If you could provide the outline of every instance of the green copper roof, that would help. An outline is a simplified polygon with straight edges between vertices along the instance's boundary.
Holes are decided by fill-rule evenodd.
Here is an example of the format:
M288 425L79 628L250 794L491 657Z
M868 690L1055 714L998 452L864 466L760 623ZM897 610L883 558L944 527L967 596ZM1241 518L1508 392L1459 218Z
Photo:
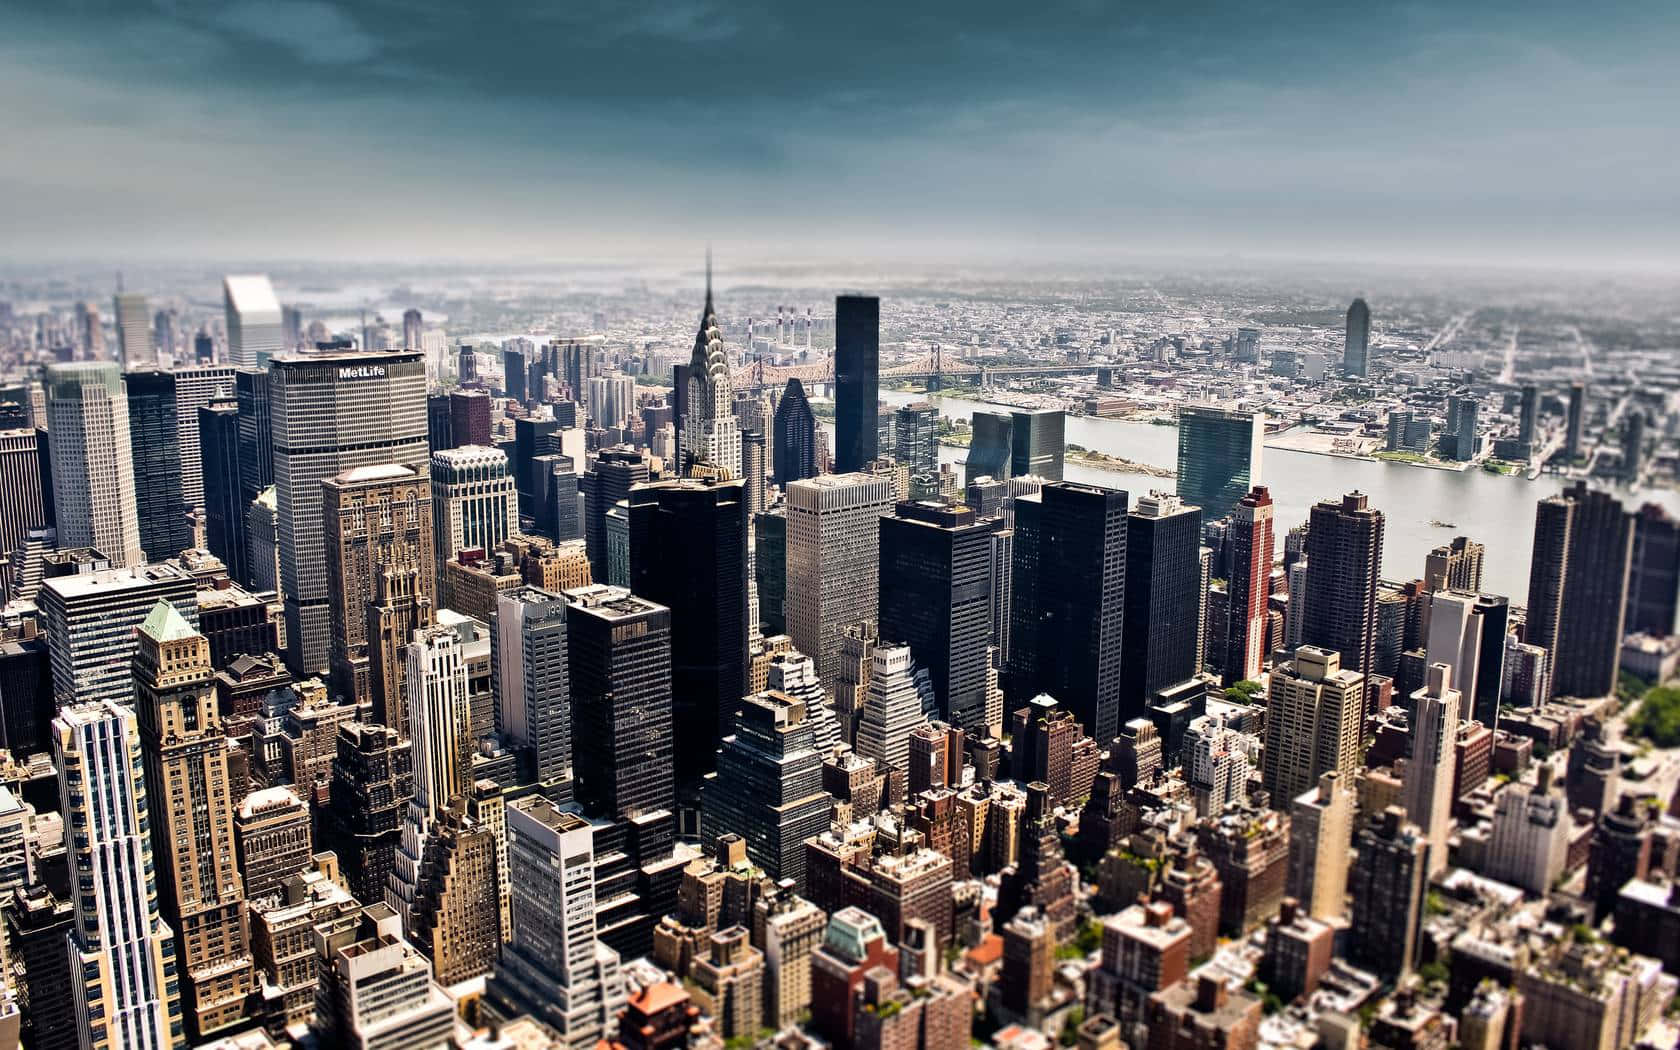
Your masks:
M141 631L159 642L172 641L196 636L198 633L169 601L159 599L141 626Z

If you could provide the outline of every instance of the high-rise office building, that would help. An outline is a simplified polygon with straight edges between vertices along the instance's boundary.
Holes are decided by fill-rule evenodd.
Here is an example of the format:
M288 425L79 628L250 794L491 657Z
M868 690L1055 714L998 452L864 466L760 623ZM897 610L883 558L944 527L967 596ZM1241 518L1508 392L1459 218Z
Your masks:
M1200 508L1185 505L1168 493L1152 493L1140 498L1127 516L1126 561L1121 669L1121 691L1125 705L1146 704L1155 691L1190 679L1201 666L1196 634L1201 596L1197 593L1201 528Z
M639 451L626 446L602 450L596 458L592 469L584 475L582 486L585 496L585 540L593 577L598 580L609 579L606 534L606 516L618 502L627 499L632 486L649 481L649 467Z
M420 593L430 601L436 595L432 531L433 508L428 478L407 466L384 464L351 469L323 481L323 543L330 590L331 666L337 691L359 704L372 701L373 691L369 667L369 606L374 600L378 577L387 569L418 569Z
M76 916L67 942L81 1045L89 1050L163 1050L184 1045L175 935L160 916L140 736L134 710L109 698L63 706L53 724L62 810L65 820L69 869L78 873L78 889L72 898Z
M1413 694L1412 747L1403 782L1406 817L1417 826L1428 845L1428 872L1432 874L1446 867L1451 821L1452 787L1455 765L1455 745L1462 702L1461 693L1451 685L1451 671L1445 664L1429 665L1426 685Z
M918 691L916 669L910 647L883 642L874 648L866 701L856 729L856 751L860 756L873 760L878 770L895 770L908 775L911 731L925 721L924 706Z
M359 900L373 902L384 900L405 813L413 794L413 748L406 732L378 724L354 722L339 726L331 768L330 803L323 820L326 841L338 855L348 887Z
M275 358L270 369L275 487L277 491L281 574L285 605L289 665L298 674L316 674L328 668L331 642L331 580L328 573L323 520L323 481L358 468L394 464L425 475L428 457L424 362L419 352L401 351L388 353L323 353Z
M1267 614L1275 549L1273 529L1274 509L1272 498L1265 486L1257 486L1237 504L1233 512L1227 538L1231 564L1228 588L1226 651L1222 664L1226 683L1257 679L1270 649L1267 643Z
M1349 961L1386 979L1401 978L1417 965L1424 910L1424 894L1429 879L1427 855L1429 844L1400 808L1391 806L1381 813L1372 815L1367 826L1357 835L1357 857L1349 876L1349 889L1352 903L1349 951Z
M1586 389L1583 381L1575 381L1570 384L1567 401L1565 442L1563 451L1565 463L1572 463L1581 458L1586 409L1585 404Z
M409 737L413 743L414 790L411 811L417 813L422 826L430 822L457 797L464 797L471 782L469 774L471 750L470 713L465 647L455 629L441 625L416 632L408 648Z
M972 485L981 478L990 478L997 482L1011 477L1013 458L1013 416L999 412L977 412L971 417L971 436L965 468L965 485Z
M843 295L836 298L836 343L835 347L836 407L834 470L838 473L862 472L879 454L878 444L879 301L877 297Z
M242 585L249 582L249 559L246 506L240 499L239 418L236 402L231 399L200 406L197 410L198 443L201 457L201 505L204 509L205 547L223 561L231 578Z
M1262 781L1279 809L1317 784L1324 773L1337 773L1343 783L1349 783L1362 762L1365 675L1341 668L1339 653L1303 645L1290 662L1273 670L1269 678Z
M531 780L543 787L544 793L560 802L572 799L572 713L567 640L568 603L563 596L534 587L527 587L498 595L494 624L497 727L506 742L520 753Z
M135 506L141 546L147 561L154 562L176 556L192 545L183 492L174 375L165 371L151 369L124 373L123 379L128 405L129 442L134 482Z
M1677 606L1680 602L1680 522L1658 504L1648 503L1641 507L1635 520L1629 584L1624 627L1627 633L1644 633L1662 636L1676 633Z
M1503 699L1506 651L1511 622L1509 600L1501 595L1477 594L1470 611L1471 616L1479 624L1469 632L1480 638L1476 661L1476 677L1473 690L1468 691L1468 709L1460 715L1465 719L1474 718L1490 730L1496 729L1499 709Z
M228 362L238 368L265 369L270 359L292 348L283 345L281 308L268 277L264 275L231 275L224 278L223 286L228 342Z
M926 401L902 406L895 411L895 441L894 454L898 463L907 467L912 476L921 473L935 473L938 468L938 410Z
M1328 772L1321 775L1316 786L1298 795L1291 803L1290 846L1287 893L1299 902L1309 915L1321 919L1333 919L1344 915L1349 861L1355 815L1355 796L1350 778L1338 773Z
M204 506L203 468L198 422L198 409L214 402L235 400L236 369L228 366L193 367L173 370L181 477L180 483L184 502L188 508Z
M240 501L247 506L264 491L274 485L274 468L270 378L267 369L239 369L234 376L235 397L239 415Z
M1647 418L1643 410L1633 409L1628 412L1623 425L1622 445L1621 478L1628 486L1637 485L1644 469L1645 447L1645 437Z
M742 478L740 425L734 413L734 395L728 361L714 309L708 268L706 298L689 365L681 450L683 458L682 470L685 475L709 474L727 479Z
M789 379L774 416L774 434L772 442L772 475L777 486L785 488L790 482L815 476L819 470L816 422L801 381L797 377Z
M373 721L401 729L409 724L406 649L414 632L434 624L438 607L429 588L425 567L417 563L392 561L375 566L372 582L373 589L365 608L366 677Z
M1062 481L1065 452L1065 412L1061 409L1019 409L1012 412L1010 477L1036 477L1051 481Z
M436 564L441 566L462 549L494 550L519 528L517 489L504 452L494 448L464 445L432 452L430 465L434 523L433 530Z
M573 754L576 797L588 812L608 817L629 817L674 809L673 730L671 660L671 610L616 587L594 585L565 592L569 603L567 623L573 740L586 743Z
M788 632L799 650L812 657L827 689L838 679L841 634L848 627L878 616L879 519L891 511L894 496L891 480L875 475L851 473L824 475L791 483L786 492L788 531L786 584Z
M177 932L178 961L184 977L182 997L189 1039L206 1039L244 1020L246 999L254 985L243 882L236 864L233 785L227 745L213 689L209 642L168 602L159 600L139 628L134 662L135 708L145 766L154 858L159 872L158 889L162 914Z
M1537 505L1530 576L1525 641L1549 650L1553 693L1566 696L1593 697L1609 695L1616 688L1634 544L1634 517L1608 492L1590 489L1583 480Z
M1538 433L1539 403L1539 391L1536 385L1526 384L1521 387L1519 412L1518 441L1528 455L1532 455Z
M1339 502L1323 501L1311 508L1305 551L1308 562L1305 613L1303 619L1302 642L1340 653L1343 668L1370 673L1374 668L1376 631L1376 603L1382 560L1385 519L1382 511L1369 507L1367 497L1358 491L1345 495Z
M883 637L909 646L918 663L930 676L942 717L959 727L984 732L990 637L990 569L991 523L979 521L972 510L964 506L920 501L899 503L894 514L879 519L879 579L892 582L879 595L879 628Z
M763 635L768 636L787 633L785 601L787 574L787 517L785 505L780 503L753 517L755 545L753 562L759 607L760 626Z
M150 313L147 298L143 293L119 291L115 294L113 305L118 344L118 362L126 369L150 367L159 363L154 348Z
M491 407L489 395L480 390L456 390L449 393L450 435L455 447L470 445L488 447L491 443Z
M46 516L41 469L41 454L37 432L31 428L0 430L0 559L22 546L29 531L46 525Z
M192 625L198 624L197 581L176 563L162 563L135 570L109 569L53 577L44 581L36 597L49 636L53 694L59 702L105 700L128 703L134 698L131 663L135 650L136 630L160 599L172 603Z
M127 395L117 366L106 361L49 364L46 374L46 403L54 508L60 548L94 547L119 567L137 566L145 561L139 530Z
M831 798L822 790L822 758L817 748L814 726L805 702L780 691L767 691L742 698L734 714L734 732L724 738L716 760L717 776L706 781L703 791L701 838L709 841L727 833L740 835L753 862L777 882L788 878L801 889L805 882L805 840L820 835L827 825Z
M1046 692L1072 711L1099 746L1116 738L1121 723L1145 713L1141 698L1136 709L1125 708L1121 679L1128 499L1126 492L1067 482L1046 484L1040 493L1017 499L1012 586L1009 672L1014 699L1019 701Z
M742 480L689 479L636 486L629 494L630 565L631 589L636 595L670 609L671 681L676 735L686 743L676 754L678 790L686 806L697 797L700 779L712 770L717 743L732 730L735 706L747 692L749 558L747 544L748 515Z
M1480 403L1477 399L1466 395L1454 395L1449 400L1448 419L1444 440L1445 450L1450 459L1462 462L1474 459L1478 451L1477 428Z
M1370 310L1363 298L1356 298L1347 310L1343 365L1345 374L1351 377L1364 377L1369 374L1370 358Z
M498 964L486 987L485 1005L493 1016L504 1021L528 1014L557 1031L568 1050L587 1050L612 1031L614 1019L627 1000L618 954L598 939L594 830L589 823L540 796L528 796L507 806L507 829L512 895L512 939L503 946Z
M447 1046L452 1040L455 1007L453 999L432 980L432 968L414 946L402 937L400 917L382 905L363 910L356 925L336 928L314 938L317 950L314 1036L320 1045L366 1050L387 1046L424 1050Z
M1203 522L1213 522L1232 513L1243 497L1262 482L1261 463L1265 427L1263 414L1212 405L1183 405L1178 414L1177 494L1185 504L1201 507Z

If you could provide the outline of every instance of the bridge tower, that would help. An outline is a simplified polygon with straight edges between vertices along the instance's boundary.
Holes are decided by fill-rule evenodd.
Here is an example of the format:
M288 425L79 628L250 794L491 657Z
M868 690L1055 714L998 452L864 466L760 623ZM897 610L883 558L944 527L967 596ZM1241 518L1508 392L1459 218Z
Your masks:
M939 343L933 346L933 367L929 385L929 392L938 392L942 390L942 347Z

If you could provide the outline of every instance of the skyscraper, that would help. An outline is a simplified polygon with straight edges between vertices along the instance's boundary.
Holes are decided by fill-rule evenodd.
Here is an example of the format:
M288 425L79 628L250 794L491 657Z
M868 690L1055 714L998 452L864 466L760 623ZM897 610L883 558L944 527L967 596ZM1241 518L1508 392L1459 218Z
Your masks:
M1369 373L1370 357L1369 348L1370 326L1370 310L1363 298L1355 298L1347 311L1344 350L1344 373L1349 376L1366 377Z
M1270 494L1264 486L1256 486L1234 508L1227 540L1231 558L1231 572L1228 584L1228 618L1226 654L1222 663L1225 683L1257 679L1268 653L1266 625L1275 548L1273 530L1274 507Z
M137 519L141 546L147 561L155 562L179 555L181 551L192 546L183 494L175 379L171 373L155 369L126 372L123 379L128 402L129 441L135 488Z
M568 600L567 635L574 740L585 743L575 752L576 796L587 812L608 817L629 817L674 809L673 733L671 661L671 610L616 587L594 585L565 592Z
M752 861L774 880L792 879L798 888L805 883L805 840L821 834L827 824L831 798L822 790L822 758L817 748L813 724L804 702L777 690L745 696L735 707L733 732L724 738L717 759L717 776L704 784L701 839L714 842L721 834L740 834Z
M203 466L198 423L198 408L216 402L235 402L236 369L228 366L193 367L173 369L181 489L184 502L188 508L204 506Z
M870 474L851 473L823 475L789 484L786 495L788 527L786 586L788 631L798 649L813 658L826 688L832 688L838 676L841 633L848 627L876 617L878 609L879 519L893 507L893 483L887 478Z
M1352 901L1349 959L1359 966L1390 980L1404 976L1416 966L1421 938L1425 891L1429 878L1427 855L1429 845L1399 807L1390 806L1382 813L1372 815L1366 828L1357 834L1357 858L1350 873L1349 888Z
M774 482L784 489L790 482L815 476L819 469L815 419L801 381L795 377L789 379L775 412L772 448Z
M1046 692L1072 711L1100 746L1115 739L1122 723L1144 713L1141 697L1135 709L1126 708L1121 688L1122 643L1127 550L1127 493L1064 481L1047 484L1040 493L1017 499L1011 608L1010 669L1012 695L1017 702Z
M1582 452L1581 448L1585 421L1585 384L1581 380L1570 383L1568 394L1566 417L1566 434L1563 452L1566 463L1572 463L1581 458Z
M1344 915L1349 855L1352 839L1356 797L1348 777L1332 772L1320 775L1317 786L1297 795L1291 806L1290 848L1287 892L1314 918L1331 919Z
M912 476L921 473L935 473L938 468L938 410L926 401L902 406L895 411L895 445L894 454L897 462L907 467Z
M1262 482L1261 465L1264 435L1264 414L1210 405L1183 405L1178 414L1177 494L1185 504L1200 507L1204 523L1218 520L1232 513L1243 497Z
M1462 462L1472 460L1478 451L1477 430L1479 407L1479 401L1467 395L1455 395L1449 399L1448 420L1444 442L1449 458Z
M836 442L834 454L834 470L838 473L862 472L878 455L879 298L875 297L844 295L836 298L836 344L835 349L836 403Z
M985 731L988 658L990 639L990 568L991 524L979 521L968 507L920 501L898 503L895 514L879 518L879 579L892 582L879 595L879 627L883 637L909 646L920 666L928 672L943 718L966 730Z
M268 278L264 275L229 275L223 281L229 361L235 367L262 369L266 367L270 359L291 348L282 345L282 311Z
M65 819L69 869L78 873L79 891L72 896L76 916L68 944L82 1045L93 1050L160 1049L184 1046L174 933L160 917L139 729L133 709L109 699L63 706L53 724L62 811Z
M46 395L53 497L60 547L94 547L121 568L145 562L139 529L127 399L121 375L115 365L104 361L51 364L46 372Z
M1297 650L1293 660L1273 670L1269 678L1262 779L1277 809L1311 789L1325 773L1334 773L1347 785L1362 764L1362 753L1365 675L1341 669L1339 654L1306 645Z
M229 750L213 692L209 642L168 602L159 600L138 630L134 663L135 709L145 763L154 857L161 875L158 886L163 917L178 931L177 950L185 979L182 991L189 1039L202 1040L241 1021L254 981L242 877L236 865L233 784L229 766Z
M316 674L327 669L330 653L331 599L323 523L323 481L350 470L391 463L425 475L428 454L424 364L420 352L401 351L388 353L321 353L276 358L271 365L274 474L277 493L281 575L285 601L288 662L296 674Z
M242 506L247 506L263 492L274 485L274 467L270 377L267 370L241 369L235 373L234 382L239 418L240 499Z
M593 469L584 475L582 488L585 494L585 532L586 546L594 580L609 580L606 528L606 516L619 501L627 499L632 486L648 481L650 475L648 465L639 452L627 446L602 450L596 458Z
M239 419L236 401L229 399L198 407L197 422L202 468L202 505L204 509L206 547L226 564L230 578L243 585L249 580L246 509L240 498Z
M544 793L562 803L572 798L572 713L567 636L568 605L564 597L535 587L527 587L498 595L495 622L495 692L498 702L497 726L505 741L521 753L529 778L544 788Z
M413 743L414 792L411 821L426 826L457 797L463 797L470 783L469 768L471 751L470 714L465 649L455 629L441 625L417 631L409 646L407 683L409 706L408 735Z
M133 699L132 660L137 629L160 599L172 603L190 623L196 624L198 581L174 563L163 563L134 570L114 569L75 573L44 580L36 597L49 636L53 694L59 702L105 700L127 703Z
M1472 593L1481 591L1485 546L1464 536L1457 536L1449 543L1438 546L1430 551L1426 558L1424 585L1427 590L1449 590Z
M891 769L908 775L911 731L925 721L922 699L918 694L913 653L910 647L883 642L873 650L867 699L857 727L856 748L858 754L875 761L878 770Z
M988 477L1000 482L1010 477L1013 463L1013 417L1005 413L976 411L971 418L971 436L965 470L964 485L971 485L982 477Z
M1200 508L1185 505L1168 493L1152 493L1139 499L1127 517L1125 591L1121 669L1122 702L1127 706L1146 705L1154 691L1192 678L1201 664L1196 638L1200 598L1197 590L1201 528Z
M374 693L369 666L368 612L381 573L388 569L418 569L420 593L429 601L435 597L430 483L424 475L405 465L383 464L349 469L322 482L323 544L329 585L331 667L336 689L357 704L371 702Z
M686 806L696 800L700 779L712 770L717 743L732 730L734 707L747 692L748 602L747 510L743 482L708 479L653 483L632 488L629 497L631 591L670 610L671 694L675 703L675 732L685 743L676 753L678 790Z
M734 414L734 396L728 361L714 309L708 261L706 300L690 360L682 439L683 474L695 476L699 467L708 468L713 475L727 479L742 478L741 437L739 423Z
M1634 543L1634 516L1624 511L1622 504L1607 492L1591 490L1583 480L1537 505L1528 599L1526 642L1549 650L1554 694L1592 698L1613 693L1617 680Z
M1526 451L1527 455L1532 455L1538 431L1539 403L1539 389L1530 383L1521 386L1520 399L1518 441Z
M1035 476L1050 481L1062 481L1065 450L1065 412L1060 409L1017 410L1012 412L1011 443L1011 464L1009 477Z
M158 362L153 345L150 313L147 298L143 293L119 291L114 296L114 314L118 340L118 361L126 369L155 366Z
M494 448L464 445L431 453L431 493L433 504L433 534L436 562L439 567L463 549L494 550L514 532L518 531L519 518L517 489L504 452Z
M450 418L450 435L455 447L470 445L489 446L491 441L490 397L481 390L454 390L448 395Z
M44 526L46 522L40 450L37 431L31 428L0 430L0 559L22 546L29 531Z
M1437 663L1428 668L1426 685L1412 696L1413 711L1411 759L1406 768L1403 787L1406 817L1417 826L1428 845L1428 872L1432 874L1446 867L1451 820L1452 786L1455 762L1455 744L1462 700L1459 690L1451 687L1451 671L1446 665Z
M1625 624L1626 632L1666 635L1675 633L1677 605L1680 601L1680 523L1658 504L1648 503L1641 507L1635 521Z
M1308 563L1302 642L1340 653L1343 668L1369 673L1374 669L1376 629L1376 601L1381 568L1385 519L1382 511L1369 507L1366 495L1356 492L1345 495L1339 502L1323 501L1311 508L1305 551Z

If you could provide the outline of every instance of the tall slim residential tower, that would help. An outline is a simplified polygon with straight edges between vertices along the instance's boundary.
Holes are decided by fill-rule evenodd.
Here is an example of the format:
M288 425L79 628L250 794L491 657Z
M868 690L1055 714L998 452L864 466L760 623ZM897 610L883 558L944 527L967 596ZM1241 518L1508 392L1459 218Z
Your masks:
M879 298L864 296L839 296L836 300L836 336L835 359L836 395L836 442L833 468L837 473L862 472L878 455Z
M801 381L796 377L789 379L781 399L775 410L772 446L772 475L776 484L784 488L793 481L816 476L819 470L816 422Z
M575 752L576 796L587 812L608 817L628 817L674 809L670 610L616 587L596 585L568 591L567 637L574 740L584 743Z
M281 582L284 591L289 664L298 675L320 674L330 666L331 588L325 549L322 482L356 468L395 464L425 475L428 457L424 362L419 352L402 351L386 353L322 353L274 358L270 372L274 473L278 505Z
M847 627L876 618L878 609L879 519L892 510L894 493L891 480L882 476L854 473L824 475L791 483L787 490L787 526L786 615L788 630L796 648L813 658L826 688L832 688L838 679L841 636Z
M1429 847L1428 871L1432 874L1446 867L1451 820L1452 786L1455 763L1455 745L1461 706L1461 693L1451 686L1451 670L1441 663L1429 666L1427 685L1413 694L1412 752L1405 772L1404 795L1407 818L1419 828Z
M383 464L348 470L322 482L325 561L330 586L331 666L336 689L355 703L371 702L374 692L370 674L368 623L379 575L387 569L417 569L421 594L429 601L435 597L432 528L433 511L428 478L407 466Z
M1634 517L1608 492L1590 489L1583 480L1556 496L1538 502L1528 596L1526 641L1550 651L1553 693L1566 696L1593 697L1609 695L1616 687L1634 544Z
M228 341L229 363L240 368L265 368L270 360L290 348L283 346L281 308L267 275L231 275L224 278L224 295Z
M729 366L713 304L708 261L706 298L690 361L682 443L683 473L690 476L705 475L734 479L742 478L741 432L733 408L734 397Z
M879 519L879 579L892 582L879 593L879 628L884 638L909 645L919 665L929 673L943 718L962 729L985 732L990 632L990 555L992 524L978 520L972 510L964 506L922 501L898 503L895 514Z
M1568 394L1566 417L1566 437L1563 451L1565 461L1571 463L1580 458L1585 419L1585 384L1580 381L1571 383Z
M564 597L531 586L496 596L494 671L498 704L498 729L506 741L520 753L530 780L540 785L549 797L569 802L573 788L572 745L572 716L567 639L568 605Z
M588 1050L608 1034L627 997L618 954L598 940L594 830L588 822L541 796L528 796L508 806L506 818L510 867L512 938L506 943L485 991L485 1006L494 1017L504 1021L528 1014L557 1031L566 1050Z
M1350 875L1351 921L1350 961L1390 981L1405 975L1416 966L1429 873L1427 855L1430 845L1399 807L1389 806L1384 812L1370 816L1369 824L1357 835L1357 859Z
M1227 541L1231 552L1231 572L1228 585L1228 611L1227 648L1223 666L1224 678L1227 683L1258 678L1268 652L1266 625L1271 576L1275 552L1273 525L1274 505L1268 490L1263 486L1257 486L1241 499L1233 513Z
M1457 536L1450 543L1438 546L1430 551L1426 558L1424 580L1425 588L1430 591L1447 590L1474 593L1481 590L1485 549L1483 544L1471 540L1466 536Z
M1308 562L1305 613L1303 619L1302 642L1340 653L1343 668L1369 673L1374 669L1376 630L1376 603L1382 560L1385 519L1381 511L1368 506L1367 496L1356 491L1335 502L1320 502L1311 509L1305 551Z
M734 708L748 690L748 588L747 511L743 481L688 480L639 485L629 495L631 590L638 596L670 609L671 689L675 704L675 733L685 743L676 753L678 790L685 804L697 801L700 779L712 770L718 742L732 730Z
M114 297L114 312L118 342L118 360L125 369L151 366L158 363L153 344L150 313L147 298L143 293L118 291Z
M1226 518L1252 488L1262 483L1261 462L1264 434L1264 416L1260 413L1209 405L1186 405L1179 410L1178 426L1177 493L1184 503L1201 508L1204 522Z
M1042 692L1051 695L1072 711L1099 746L1115 739L1122 723L1145 713L1141 697L1135 708L1128 707L1121 688L1122 645L1127 549L1127 492L1058 481L1016 501L1009 667L1013 700L1022 702Z
M899 407L894 414L895 418L893 455L897 462L907 468L912 476L936 472L938 467L938 411L932 404L922 401Z
M1122 703L1129 706L1146 705L1154 691L1178 684L1192 678L1200 666L1198 645L1201 509L1185 505L1168 493L1152 493L1139 499L1127 517L1125 592L1121 670Z
M182 550L193 546L185 512L177 416L175 376L156 368L126 372L123 379L128 402L129 434L140 542L148 562L155 562L179 555Z
M46 377L46 408L51 439L49 447L59 546L67 548L94 547L120 567L137 566L145 561L139 530L127 400L120 372L115 365L104 361L50 364Z
M464 445L431 453L431 488L434 521L433 532L436 563L439 568L463 549L494 550L519 527L517 487L504 452L495 448Z
M1278 809L1307 791L1326 773L1334 773L1347 785L1361 766L1365 675L1341 669L1338 653L1303 645L1290 662L1273 670L1269 679L1262 773L1264 784Z
M1647 503L1640 508L1635 524L1625 624L1626 632L1665 635L1676 633L1676 608L1680 603L1680 521L1657 504Z
M183 999L189 1038L197 1042L240 1022L254 983L243 882L236 864L234 783L230 770L230 745L223 731L214 690L209 642L170 603L159 600L139 629L134 663L135 707L145 763L154 857L158 870L162 915L176 930L180 967L184 976Z
M1370 326L1370 310L1363 298L1356 298L1347 310L1344 352L1344 373L1349 376L1366 377L1369 372L1370 357L1369 348Z
M111 700L65 705L53 723L56 762L60 772L60 799L65 822L70 869L77 873L77 892L72 896L75 917L68 945L81 1046L95 1050L169 1050L185 1046L174 934L159 915L139 729L133 709Z

